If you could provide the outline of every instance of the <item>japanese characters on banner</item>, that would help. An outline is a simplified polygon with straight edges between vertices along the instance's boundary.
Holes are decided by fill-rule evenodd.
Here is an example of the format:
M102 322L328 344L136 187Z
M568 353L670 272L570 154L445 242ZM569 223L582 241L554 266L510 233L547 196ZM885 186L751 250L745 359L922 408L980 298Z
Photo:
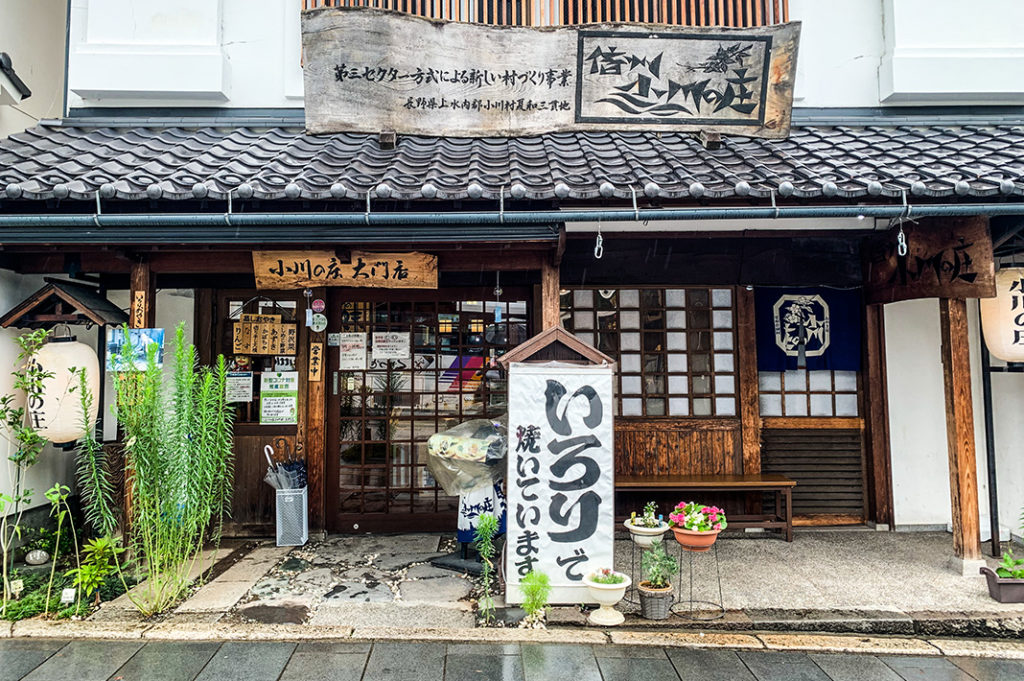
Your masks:
M1008 362L1024 362L1024 268L1005 268L998 271L995 278L996 284L996 298L981 299L981 317L983 333L986 345L993 356Z
M509 375L508 525L506 564L509 602L522 602L518 584L531 569L544 572L551 578L551 603L576 604L590 600L582 577L598 569L613 566L613 515L614 509L612 367L572 365L554 362L541 364L512 363Z

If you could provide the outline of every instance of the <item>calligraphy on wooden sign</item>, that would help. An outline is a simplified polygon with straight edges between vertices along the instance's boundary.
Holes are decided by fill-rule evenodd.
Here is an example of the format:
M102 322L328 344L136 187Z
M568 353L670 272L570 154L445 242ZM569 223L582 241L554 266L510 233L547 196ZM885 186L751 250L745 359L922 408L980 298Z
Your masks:
M401 134L472 136L516 136L568 130L713 130L748 136L784 138L789 132L800 25L796 23L741 29L625 24L534 28L434 22L405 14L339 7L303 12L303 39L306 127L310 133L393 130Z
M322 380L323 374L324 352L324 343L316 342L310 344L308 379L311 382L318 382Z
M923 218L914 223L904 221L902 228L908 249L906 256L901 256L898 251L899 227L891 228L884 236L869 239L866 245L865 299L869 303L886 303L918 298L988 298L996 295L993 249L987 218L982 217L964 218Z
M132 328L142 328L146 327L146 315L147 311L146 292L142 290L136 290L133 297L131 311L129 326Z
M297 341L298 331L295 323L281 322L282 315L242 314L238 322L233 323L232 336L232 346L234 354L263 355L295 355L297 351Z
M257 288L279 290L312 288L321 286L424 289L436 289L438 285L437 256L417 252L397 253L381 253L352 251L347 261L330 251L253 251L253 265Z

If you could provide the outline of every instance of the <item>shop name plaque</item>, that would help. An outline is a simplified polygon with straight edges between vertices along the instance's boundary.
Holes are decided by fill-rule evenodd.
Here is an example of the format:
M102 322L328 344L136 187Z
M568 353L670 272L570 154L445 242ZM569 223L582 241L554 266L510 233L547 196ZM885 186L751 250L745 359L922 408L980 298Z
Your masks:
M303 42L306 122L309 133L394 131L405 134L463 136L513 136L576 130L714 131L778 139L788 136L800 23L741 29L612 24L549 28L500 27L438 21L377 10L337 7L303 12Z
M436 289L438 285L437 256L416 252L398 253L383 253L352 251L347 260L331 251L253 251L254 274L257 289L287 290L330 286L421 289Z

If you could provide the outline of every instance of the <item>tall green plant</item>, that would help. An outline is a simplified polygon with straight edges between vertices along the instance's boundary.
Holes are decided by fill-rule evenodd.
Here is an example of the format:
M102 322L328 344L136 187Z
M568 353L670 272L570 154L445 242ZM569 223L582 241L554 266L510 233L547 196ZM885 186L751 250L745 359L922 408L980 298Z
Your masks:
M70 530L74 543L73 557L78 568L78 545L71 510L67 502L71 491L68 486L57 483L45 493L45 497L51 504L51 516L57 519L56 538L53 555L51 559L51 568L46 595L46 605L43 614L48 614L59 555L60 537L65 521L70 525ZM76 589L76 608L80 603L80 591Z
M482 593L479 600L479 609L486 623L493 621L495 616L495 606L491 591L493 579L493 559L495 552L494 540L498 533L499 527L498 517L490 513L481 513L478 518L475 534L476 547L482 561L481 586Z
M10 577L13 567L13 544L20 536L20 525L25 506L31 502L33 491L23 487L25 473L37 460L47 442L37 431L26 406L22 406L20 395L8 394L0 396L0 433L8 443L8 468L13 467L13 491L9 494L0 492L0 558L2 562L2 598L0 602L0 615L6 614L7 606L13 595L10 585ZM49 331L40 329L18 337L16 341L19 347L18 366L11 374L14 378L13 387L22 393L27 405L41 400L43 393L43 381L54 376L35 361L35 356L46 342Z
M116 413L125 434L126 473L132 499L129 521L131 548L139 560L145 582L129 596L141 613L148 615L165 610L179 599L189 585L189 575L208 540L218 541L223 519L229 512L232 481L232 415L225 402L226 364L221 356L215 368L198 367L196 348L184 341L184 324L176 328L171 398L165 399L155 345L148 346L146 368L140 371L132 364L135 351L126 328L120 359L126 369L116 379Z
M89 389L85 368L75 370L78 380L79 403L81 414L81 420L85 433L78 443L76 450L76 476L85 518L96 534L103 536L112 535L117 526L117 504L114 498L115 489L108 473L106 452L98 440L95 428L88 420L95 398Z
M523 626L527 628L543 628L546 615L548 602L551 592L550 577L545 573L532 570L520 580L519 588L523 595L522 607L526 615L523 621Z

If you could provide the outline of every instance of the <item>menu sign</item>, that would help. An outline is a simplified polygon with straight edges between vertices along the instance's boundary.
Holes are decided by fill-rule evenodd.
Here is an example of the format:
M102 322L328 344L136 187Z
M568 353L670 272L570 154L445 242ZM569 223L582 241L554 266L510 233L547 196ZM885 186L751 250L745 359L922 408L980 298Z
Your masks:
M282 315L242 314L239 321L234 323L232 341L234 354L251 355L296 355L298 342L298 326L294 323L282 322Z
M339 345L340 357L339 370L344 371L360 371L366 369L367 334L363 332L339 333Z

